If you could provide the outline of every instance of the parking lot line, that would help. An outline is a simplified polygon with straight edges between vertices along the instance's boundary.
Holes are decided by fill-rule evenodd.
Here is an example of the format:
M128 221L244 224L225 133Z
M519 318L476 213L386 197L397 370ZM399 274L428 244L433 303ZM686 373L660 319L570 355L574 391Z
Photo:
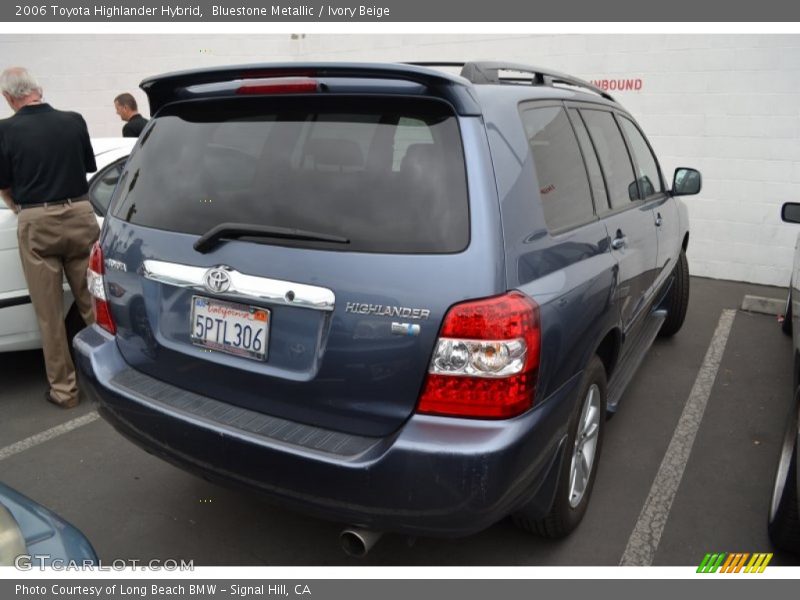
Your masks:
M0 461L51 440L97 420L100 416L95 410L84 415L52 428L0 449Z
M687 463L709 398L714 384L736 313L734 309L724 309L722 313L706 354L674 433L620 562L620 566L648 566L652 565L674 499L681 481Z

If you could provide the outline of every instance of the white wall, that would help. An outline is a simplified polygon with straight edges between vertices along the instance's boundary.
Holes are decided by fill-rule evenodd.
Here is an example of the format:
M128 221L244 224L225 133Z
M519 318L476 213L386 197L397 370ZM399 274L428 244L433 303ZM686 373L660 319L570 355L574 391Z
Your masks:
M691 218L690 268L695 275L785 286L788 282L795 238L800 227L780 223L780 204L800 200L800 35L504 35L248 35L222 36L165 34L147 35L0 36L0 55L4 66L25 65L42 81L47 100L57 107L81 111L94 136L118 136L121 126L112 108L113 97L124 90L134 92L147 115L145 96L136 88L143 77L161 72L214 65L270 61L321 60L429 60L500 59L546 66L588 79L642 79L640 91L611 92L637 117L654 146L667 175L677 166L694 166L704 173L704 189L700 196L686 199ZM3 106L0 118L10 113Z

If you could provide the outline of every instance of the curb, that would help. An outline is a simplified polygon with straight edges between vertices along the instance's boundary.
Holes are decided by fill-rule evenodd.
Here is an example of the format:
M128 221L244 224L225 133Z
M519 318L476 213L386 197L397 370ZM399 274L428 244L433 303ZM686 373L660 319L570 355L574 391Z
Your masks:
M748 295L745 295L742 302L741 310L751 312L776 316L783 316L786 303L785 300Z

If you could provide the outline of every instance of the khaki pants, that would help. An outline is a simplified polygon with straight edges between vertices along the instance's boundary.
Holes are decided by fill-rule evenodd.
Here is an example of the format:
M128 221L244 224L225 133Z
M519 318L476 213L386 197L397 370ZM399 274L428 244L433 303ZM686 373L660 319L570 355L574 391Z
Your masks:
M59 402L69 402L79 397L74 366L70 356L64 321L62 280L65 274L82 317L88 325L94 322L91 299L87 285L87 266L92 245L99 238L99 228L90 202L77 200L70 204L35 207L19 210L17 231L21 261L29 292L41 332L43 349L51 396Z

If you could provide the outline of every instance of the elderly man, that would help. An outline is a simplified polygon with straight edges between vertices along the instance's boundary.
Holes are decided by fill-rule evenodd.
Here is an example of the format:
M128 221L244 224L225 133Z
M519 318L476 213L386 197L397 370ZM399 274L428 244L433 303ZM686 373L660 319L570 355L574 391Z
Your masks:
M123 137L139 137L148 121L138 111L138 106L134 97L129 93L123 93L114 98L114 104L116 113L125 123L122 130Z
M93 323L91 299L87 287L86 273L90 249L99 236L99 228L88 197L86 173L97 170L86 122L79 113L56 110L42 100L42 89L24 68L8 68L0 74L0 90L14 113L12 117L0 121L0 194L7 205L18 214L17 230L21 260L31 299L41 331L49 388L46 394L47 400L63 408L71 408L79 403L75 370L70 355L64 323L62 279L65 273L84 322Z

